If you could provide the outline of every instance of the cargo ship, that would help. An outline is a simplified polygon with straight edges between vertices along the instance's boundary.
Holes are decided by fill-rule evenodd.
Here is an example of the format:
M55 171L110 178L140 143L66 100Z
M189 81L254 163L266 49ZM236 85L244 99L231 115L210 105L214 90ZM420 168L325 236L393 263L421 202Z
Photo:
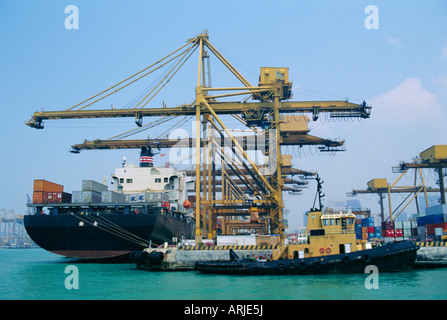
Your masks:
M142 148L139 164L128 164L125 157L121 166L115 169L111 183L114 190L109 190L107 186L93 180L82 180L82 190L65 193L62 185L43 180L34 180L33 203L27 204L35 213L24 217L24 225L29 236L40 247L53 253L73 258L86 259L127 259L129 252L165 243L172 243L183 238L191 238L194 230L194 222L191 203L187 199L187 189L192 181L188 181L185 172L167 166L158 168L153 165L153 155L150 149Z
M234 251L229 250L229 261L198 261L195 266L196 270L205 273L230 274L315 274L338 273L364 273L367 266L375 266L378 272L392 272L412 269L415 263L419 246L409 240L397 241L386 243L375 243L362 239L357 239L355 229L356 216L351 213L338 212L338 213L323 214L320 200L320 208L311 210L307 213L308 217L307 226L307 236L305 241L301 243L283 244L272 252L271 256L260 259L240 259Z

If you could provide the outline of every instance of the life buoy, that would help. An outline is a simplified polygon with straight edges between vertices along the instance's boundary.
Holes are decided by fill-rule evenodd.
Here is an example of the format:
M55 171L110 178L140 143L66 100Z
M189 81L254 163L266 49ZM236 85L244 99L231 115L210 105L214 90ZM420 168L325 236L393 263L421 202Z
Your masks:
M137 209L135 209L134 212L135 214L139 214L139 210Z
M329 247L327 248L326 249L326 253L331 253L331 248Z
M324 248L320 248L319 251L322 255L325 251L325 249Z
M297 242L297 239L293 239L292 242L293 244L297 244L298 240Z

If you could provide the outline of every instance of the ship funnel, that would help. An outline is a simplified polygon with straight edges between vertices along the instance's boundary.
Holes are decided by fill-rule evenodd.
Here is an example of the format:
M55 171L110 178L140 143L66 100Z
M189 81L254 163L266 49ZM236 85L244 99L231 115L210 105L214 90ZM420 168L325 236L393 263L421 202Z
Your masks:
M153 155L152 151L150 147L142 147L141 149L140 158L139 167L153 167Z

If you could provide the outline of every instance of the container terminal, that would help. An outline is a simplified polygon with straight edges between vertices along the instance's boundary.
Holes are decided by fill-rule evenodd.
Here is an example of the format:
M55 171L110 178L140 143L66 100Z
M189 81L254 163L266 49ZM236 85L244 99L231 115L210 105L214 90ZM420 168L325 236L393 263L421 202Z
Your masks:
M344 152L344 140L324 139L309 134L308 122L317 120L323 114L335 119L369 119L372 107L364 101L359 104L346 101L292 101L292 84L287 67L260 67L259 84L254 86L211 44L207 32L203 32L160 60L105 90L63 111L37 111L26 124L32 128L44 129L44 121L50 120L131 117L135 119L136 128L106 140L97 139L72 146L72 153L79 153L83 150L140 149L140 164L136 167L149 167L152 173L148 177L160 171L152 165L153 150L165 148L183 148L193 151L189 156L198 165L184 172L185 177L174 182L169 174L151 180L158 187L141 185L135 189L127 189L140 174L126 178L114 177L114 191L108 197L125 197L105 204L105 199L82 198L82 193L65 194L60 190L61 203L37 198L29 205L35 213L24 220L29 234L33 232L36 243L47 241L52 245L64 243L69 247L53 247L49 250L69 255L74 251L82 251L82 257L97 257L97 252L116 251L123 255L136 251L134 240L138 239L141 251L150 246L161 246L166 250L174 250L172 245L183 244L175 247L176 252L191 256L202 250L188 250L187 239L197 244L213 243L220 247L219 237L230 236L246 231L266 236L270 239L254 240L248 245L235 244L240 250L256 250L245 254L269 254L273 247L282 245L287 241L283 191L298 196L302 188L318 177L317 173L293 168L291 155L281 153L281 146L316 145L320 152ZM169 107L164 104L160 107L151 107L147 104L171 79L197 49L199 53L195 97L192 103ZM164 77L135 100L133 108L95 109L99 102L171 63ZM170 129L195 120L193 138L171 140L160 136L155 139L123 139L171 120L179 120ZM242 86L211 87L210 59L212 55L226 67ZM186 190L185 199L166 199L164 206L145 201L140 206L130 201L130 193L142 194L167 193L178 189ZM361 233L357 222L355 231L360 241L369 241L373 232L375 237L380 233L370 220L362 220ZM158 218L151 222L151 231L137 235L126 229L128 224L137 225L142 216ZM244 135L239 135L225 124L230 118L242 124ZM67 234L76 235L84 226L92 229L86 234L80 235L74 247ZM177 229L167 218L182 221L183 229L176 233L171 228ZM387 240L403 241L405 236L396 231ZM255 159L252 153L264 155L264 162ZM372 184L379 191L381 181L376 179ZM156 119L144 125L143 120L149 117ZM119 237L119 250L112 248ZM192 224L194 229L190 238L188 229ZM388 228L394 220L390 213ZM159 218L165 220L160 224L153 222ZM125 224L118 219L126 217ZM91 244L102 243L100 247Z

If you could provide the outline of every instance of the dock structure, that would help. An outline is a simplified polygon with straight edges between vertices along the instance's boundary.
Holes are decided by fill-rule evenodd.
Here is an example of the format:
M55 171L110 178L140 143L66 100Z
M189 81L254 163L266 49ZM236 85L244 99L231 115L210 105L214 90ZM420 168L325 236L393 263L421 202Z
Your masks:
M23 224L23 215L17 214L14 210L0 209L0 248L28 248L33 246L34 244L27 234Z

